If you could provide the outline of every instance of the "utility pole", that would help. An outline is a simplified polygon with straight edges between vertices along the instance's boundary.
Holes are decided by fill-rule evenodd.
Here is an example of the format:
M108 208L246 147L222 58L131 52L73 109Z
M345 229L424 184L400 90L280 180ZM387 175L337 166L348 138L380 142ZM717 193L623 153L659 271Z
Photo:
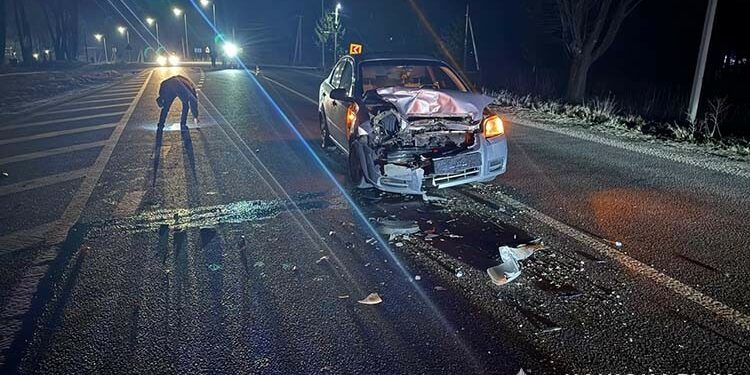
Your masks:
M325 39L321 44L321 57L322 55L321 64L321 71L325 70ZM325 22L325 12L324 1L326 0L321 0L321 22Z
M338 43L339 21L339 11L340 11L342 7L340 3L337 3L336 8L335 6L334 21L334 43L333 60L334 64L338 59L337 52Z
M463 69L465 70L467 69L468 51L468 44L469 22L469 5L467 2L466 6L465 21L465 33L463 55Z
M475 35L473 29L473 24L470 18L469 19L469 30L471 34L472 44L475 62L475 64L477 72L479 72L480 68L478 56L476 44Z
M708 53L713 26L718 0L709 0L706 14L697 63L691 93L688 115L688 119L691 123L695 123L699 104Z
M293 61L293 65L301 64L302 58L302 42L303 44L302 36L303 16L297 15L298 23L296 39L295 46Z

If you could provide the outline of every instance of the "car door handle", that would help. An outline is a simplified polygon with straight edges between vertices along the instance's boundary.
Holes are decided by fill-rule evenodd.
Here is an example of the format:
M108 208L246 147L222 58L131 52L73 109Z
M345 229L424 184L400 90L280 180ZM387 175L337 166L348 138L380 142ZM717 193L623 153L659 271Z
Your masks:
M330 102L332 102L332 106L336 106L338 105L337 101L333 100Z

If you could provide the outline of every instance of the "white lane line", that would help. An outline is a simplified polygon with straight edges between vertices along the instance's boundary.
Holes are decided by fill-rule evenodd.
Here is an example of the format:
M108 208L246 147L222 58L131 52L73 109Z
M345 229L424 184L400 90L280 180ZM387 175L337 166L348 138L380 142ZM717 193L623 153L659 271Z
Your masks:
M645 155L658 157L663 159L709 170L745 178L750 178L750 170L741 168L739 164L734 166L726 162L710 160L704 157L680 154L675 153L662 147L655 146L651 144L647 146L643 146L601 136L589 133L582 130L567 128L562 128L549 125L520 119L514 116L508 116L511 123L568 136L579 139L621 149L628 151L637 152Z
M45 236L48 230L54 226L56 222L51 222L31 228L14 232L6 235L0 236L0 256L14 252L42 242L45 240Z
M62 108L78 105L87 104L91 104L107 102L122 101L128 101L132 100L132 96L127 96L120 98L98 99L82 101L76 101L64 104L59 107Z
M116 127L118 125L115 123L108 124L98 125L93 126L83 127L66 130L49 132L27 136L7 139L0 139L0 145L10 144L55 137L92 131Z
M50 111L43 112L44 115L53 114L57 114L75 112L94 110L121 107L129 106L130 103L119 103L121 104L100 105L102 106L80 107L72 108L60 110Z
M95 162L89 169L90 172L87 178L83 180L77 193L71 201L56 226L49 231L47 238L47 244L54 245L60 243L66 238L68 230L73 226L80 216L87 203L109 160L119 139L137 106L153 74L152 69L133 102L113 131L107 143L102 150Z
M64 118L32 122L17 125L2 127L0 127L0 131L18 129L31 127L45 125L63 123L85 120L117 116L123 115L126 112L121 111L119 112L114 112L84 116Z
M750 332L750 316L746 315L723 303L712 298L682 282L662 273L655 269L603 243L599 240L540 212L529 206L514 199L507 195L500 192L495 192L496 197L518 210L522 211L529 216L559 232L568 236L596 251L603 256L615 261L625 268L653 281L659 285L668 289L680 296L693 302L719 317L738 326Z
M108 90L102 91L94 95L98 96L101 96L119 94L129 94L133 95L137 93L140 89L136 87L132 88L128 88L115 90Z
M39 178L20 182L13 184L4 185L0 186L0 196L3 196L43 187L57 184L85 177L88 171L87 169L83 169L79 170L60 173Z
M17 162L30 160L73 152L80 151L103 146L106 144L106 141L98 141L89 143L74 145L41 151L24 154L15 155L10 157L0 158L0 165L8 164Z
M302 98L314 105L318 108L318 102L304 94L277 81L272 79L265 76L261 77L281 87ZM341 150L348 155L347 149L342 145L333 137L329 137L332 142ZM344 130L334 123L330 121L330 119L326 118L327 124L331 125L341 132L342 134L346 134Z

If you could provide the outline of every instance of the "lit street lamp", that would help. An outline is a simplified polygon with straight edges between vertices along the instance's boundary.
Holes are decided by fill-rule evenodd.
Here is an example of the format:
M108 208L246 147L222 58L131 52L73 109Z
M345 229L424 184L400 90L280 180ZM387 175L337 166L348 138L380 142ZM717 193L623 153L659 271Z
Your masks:
M161 45L159 38L159 30L158 23L154 18L148 17L147 16L146 21L149 26L155 26L156 36L157 44Z
M128 55L128 62L132 61L131 60L131 56L130 49L131 51L130 42L129 30L125 27L121 26L117 26L117 31L122 35L126 36L127 45L126 46L125 50L127 51Z
M173 12L176 17L180 17L182 14L184 21L184 28L185 38L184 40L183 51L185 59L188 60L188 52L189 46L188 48L189 43L188 40L187 23L186 12L179 8L175 7L174 9L173 7Z
M108 57L108 53L106 45L106 38L101 34L94 34L94 38L95 37L97 41L101 41L103 43L103 47L105 55L105 60L108 64L109 60Z
M213 2L209 0L200 0L201 5L205 8L210 4L212 6L213 20L213 25L218 31L218 28L216 16L216 9L215 2Z
M342 8L342 7L341 3L337 3L334 13L334 22L335 26L334 33L334 49L333 62L335 63L337 60L337 49L339 25L339 12Z

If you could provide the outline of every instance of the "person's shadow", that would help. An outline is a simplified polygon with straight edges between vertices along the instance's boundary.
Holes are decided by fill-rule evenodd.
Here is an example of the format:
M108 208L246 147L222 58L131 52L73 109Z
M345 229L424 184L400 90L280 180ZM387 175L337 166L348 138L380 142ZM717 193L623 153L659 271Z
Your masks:
M192 174L193 179L197 179L194 151L191 137L190 132L187 126L181 126L181 135L185 152L190 170Z
M159 164L160 164L161 149L163 141L163 135L164 131L163 127L158 127L156 135L154 151L153 173L152 180L152 186L155 186L158 173Z

